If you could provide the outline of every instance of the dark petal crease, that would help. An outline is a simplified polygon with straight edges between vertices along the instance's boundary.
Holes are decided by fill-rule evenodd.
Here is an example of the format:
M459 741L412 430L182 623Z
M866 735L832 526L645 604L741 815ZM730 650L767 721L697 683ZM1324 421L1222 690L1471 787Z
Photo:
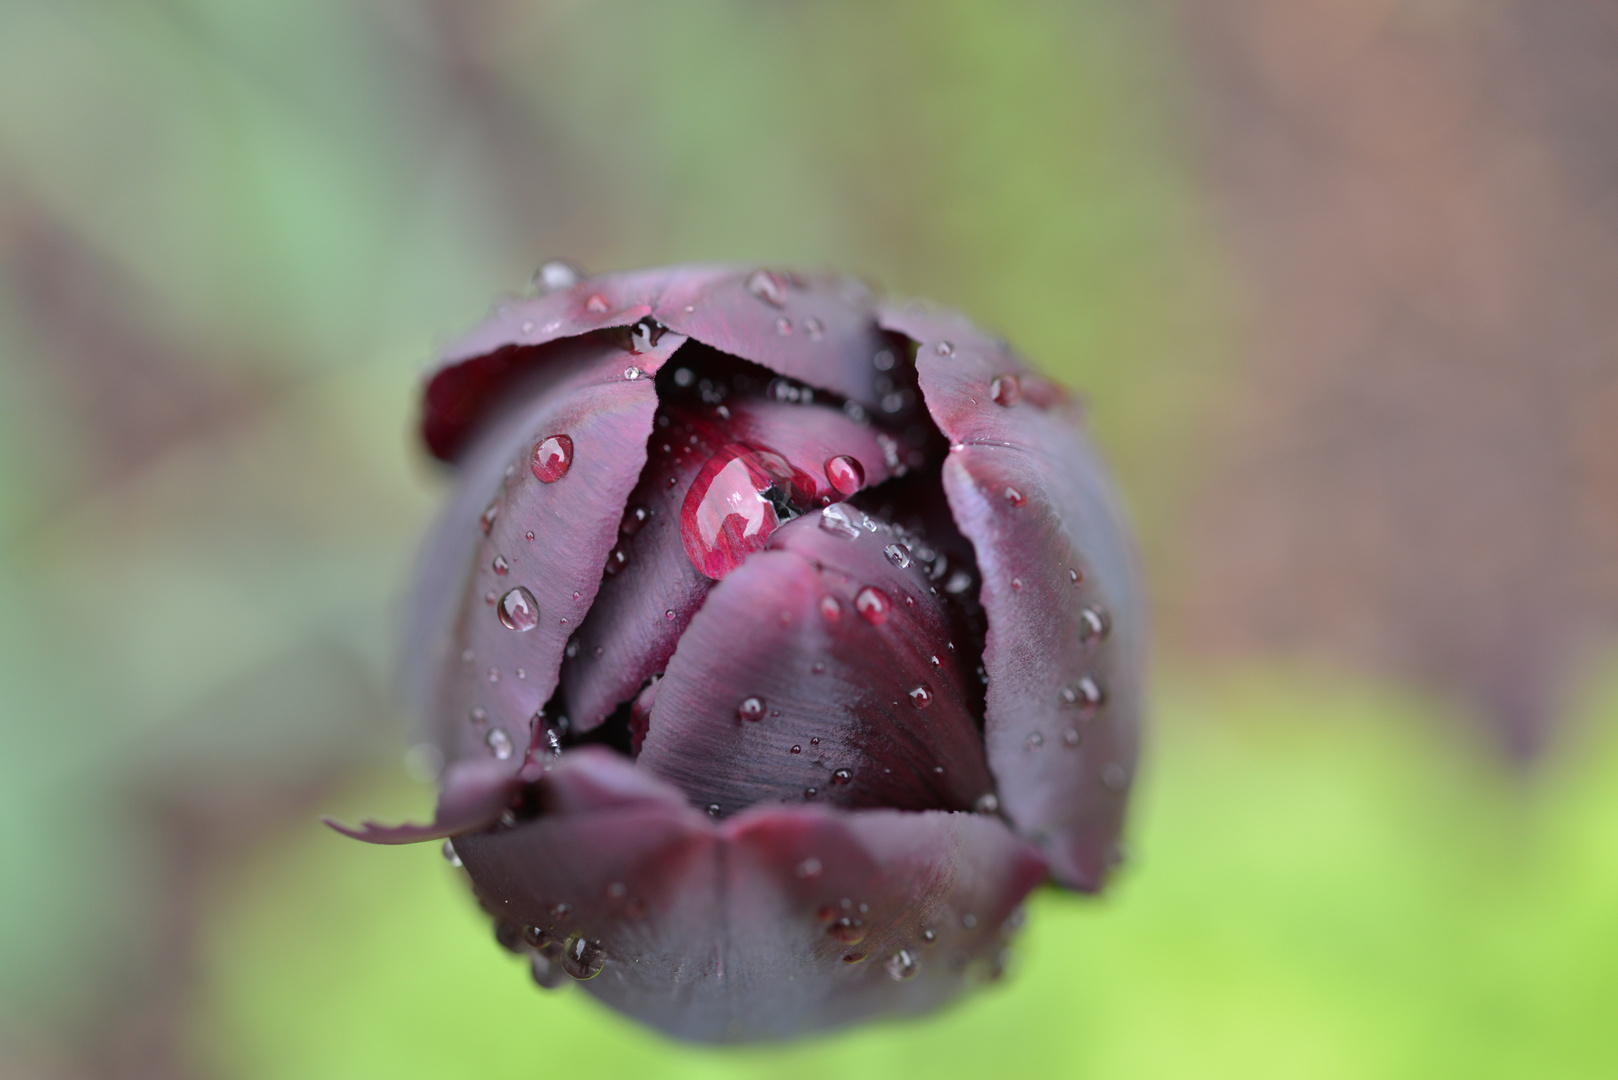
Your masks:
M498 761L470 760L453 763L445 769L433 821L425 825L404 824L396 826L385 826L373 821L363 822L358 828L346 826L330 818L322 819L327 825L343 835L370 843L389 845L406 844L451 837L491 825L518 800L523 782Z
M714 588L681 639L657 693L638 763L679 786L697 804L727 815L755 803L810 800L847 806L884 806L905 809L969 809L992 788L961 661L966 642L950 647L951 616L918 563L899 568L883 552L896 538L856 510L841 505L800 518L777 530L767 551L755 554ZM867 618L859 611L875 601L884 609Z
M561 683L573 728L581 733L593 729L621 703L631 698L648 677L664 670L680 637L714 583L694 568L681 539L681 510L692 482L711 456L727 445L742 443L775 451L812 481L815 501L841 498L830 485L824 467L828 459L843 454L860 461L868 485L887 478L881 446L872 428L853 422L839 409L781 403L761 398L731 398L726 405L727 419L694 401L663 405L649 445L649 462L629 500L618 545L625 557L621 567L605 580L562 668Z
M980 596L988 621L984 663L989 676L985 730L989 763L1000 785L1002 808L1023 834L1039 841L1058 881L1076 889L1099 889L1112 859L1136 762L1144 637L1135 561L1119 507L1072 402L1048 383L1030 374L1002 343L987 337L958 315L913 306L884 309L883 325L917 342L917 367L927 407L953 446L943 468L943 482L955 520L973 544L983 579Z
M718 825L689 808L673 789L608 752L571 750L538 782L548 813L510 828L463 836L455 844L485 907L511 926L537 926L560 940L576 935L600 945L606 963L583 988L615 1008L676 1036L712 1042L789 1037L885 1013L905 1016L932 1009L975 980L993 975L1015 907L1046 872L1040 856L996 820L972 815L886 811L840 812L826 808L758 809ZM600 795L609 790L624 796L618 804Z
M499 426L485 432L469 451L456 496L427 550L412 622L418 633L406 658L417 698L449 760L495 757L519 769L530 741L530 721L554 691L566 642L591 606L628 497L642 469L656 405L653 374L685 339L670 332L650 351L633 356L613 345L586 338L558 345L568 355L555 361L561 376L545 393L526 402ZM569 465L547 483L533 469L534 448L557 434L571 439Z
M866 286L854 278L831 275L802 276L757 269L704 275L680 274L669 281L656 307L655 316L675 330L709 346L768 368L776 373L859 403L872 415L880 415L882 374L872 360L891 344L875 323L875 300Z

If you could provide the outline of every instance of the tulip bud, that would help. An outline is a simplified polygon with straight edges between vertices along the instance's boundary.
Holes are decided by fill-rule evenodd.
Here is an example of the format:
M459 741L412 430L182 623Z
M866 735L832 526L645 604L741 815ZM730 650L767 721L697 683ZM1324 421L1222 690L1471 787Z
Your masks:
M423 432L429 450L455 467L458 489L426 553L412 616L408 678L446 767L433 823L342 831L379 844L444 839L509 948L527 955L540 986L576 981L612 1007L673 1035L704 1041L786 1037L879 1015L923 1013L998 972L1024 896L1046 878L1079 891L1099 890L1113 861L1136 756L1143 634L1132 546L1075 402L958 314L879 301L854 280L702 266L592 277L546 268L537 295L508 301L451 351L427 382Z

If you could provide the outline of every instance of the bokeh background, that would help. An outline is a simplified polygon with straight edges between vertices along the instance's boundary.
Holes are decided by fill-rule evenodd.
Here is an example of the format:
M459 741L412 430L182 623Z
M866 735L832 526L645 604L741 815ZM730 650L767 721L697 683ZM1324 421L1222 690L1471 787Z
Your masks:
M934 1077L1613 1077L1618 1071L1618 10L1607 0L1082 0L1002 3L763 0L4 0L0 14L0 1077L75 1078ZM435 848L366 849L318 828L317 814L421 814L432 790L410 772L392 652L413 552L445 485L412 441L418 375L435 347L558 254L597 270L707 258L841 268L964 308L1089 396L1094 433L1115 465L1148 561L1158 634L1152 725L1124 873L1104 899L1039 894L1009 978L942 1016L774 1048L711 1050L664 1043L569 991L542 995L505 953Z

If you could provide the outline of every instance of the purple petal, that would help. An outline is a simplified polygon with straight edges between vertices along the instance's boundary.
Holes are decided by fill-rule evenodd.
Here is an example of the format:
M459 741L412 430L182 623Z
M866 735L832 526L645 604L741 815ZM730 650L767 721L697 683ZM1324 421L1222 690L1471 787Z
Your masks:
M942 475L950 506L961 531L972 541L983 580L980 596L989 621L984 661L988 674L986 742L1003 809L1020 830L1040 843L1059 882L1087 891L1101 887L1114 851L1137 754L1143 640L1135 560L1118 505L1098 458L1082 434L1076 406L1052 385L1029 374L1004 346L953 313L909 307L883 310L882 325L910 336L918 345L917 367L927 407L952 445Z
M708 459L725 447L740 443L771 449L812 480L814 501L841 499L826 477L826 461L841 454L858 460L869 485L888 477L878 433L834 408L788 404L760 398L730 398L725 405L727 416L684 396L663 406L651 442L650 460L624 514L619 545L625 560L604 582L562 669L561 681L574 730L593 729L621 703L633 697L646 678L665 669L679 639L714 582L694 568L681 539L681 511L691 484Z
M486 908L511 925L539 927L558 941L577 936L600 947L603 966L583 987L614 1008L677 1036L708 1041L779 1038L843 1024L872 1015L922 1013L956 994L972 978L992 977L1014 908L1046 872L1041 857L993 818L942 813L838 812L825 808L757 809L717 826L683 804L680 794L621 759L600 751L569 751L539 783L548 813L512 828L463 836L455 844ZM624 791L623 804L579 792Z
M420 707L432 723L449 760L492 756L518 769L530 744L530 720L553 693L565 646L594 599L628 497L642 468L656 404L652 375L685 339L670 332L651 351L632 356L617 347L584 338L564 344L558 381L500 425L484 433L468 454L456 498L428 549L412 624L421 634L407 656ZM550 482L542 481L531 466L535 447L560 434L571 439L570 465Z
M675 330L716 349L764 366L780 375L841 395L887 421L909 420L911 405L884 411L882 405L901 367L878 367L876 358L895 343L876 326L874 297L857 279L829 275L805 277L763 269L704 274L681 273L670 279L655 308L654 316Z
M330 818L323 818L324 823L343 835L374 844L397 845L451 837L490 826L518 800L523 782L500 762L488 760L471 760L451 763L444 771L434 819L430 824L387 826L368 820L356 828L343 825Z
M430 376L425 387L422 431L429 450L444 461L458 458L466 445L512 395L513 387L540 379L567 365L568 353L549 345L608 328L627 327L649 316L666 286L678 277L687 291L733 271L722 267L691 266L587 277L572 287L538 297L511 297L501 301L487 319L447 349L442 363Z
M813 800L847 806L884 806L905 809L969 809L992 788L976 723L974 699L960 661L969 646L957 637L955 619L922 570L887 531L861 528L865 515L841 505L793 521L776 532L769 550L754 555L716 586L686 629L658 690L638 764L677 784L694 802L725 815L756 803ZM901 569L883 552L890 547L910 565Z

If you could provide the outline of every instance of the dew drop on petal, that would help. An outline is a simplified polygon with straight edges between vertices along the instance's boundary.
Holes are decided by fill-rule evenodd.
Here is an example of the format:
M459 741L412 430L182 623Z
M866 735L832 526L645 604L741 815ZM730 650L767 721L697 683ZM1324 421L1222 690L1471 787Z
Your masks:
M1028 749L1038 749L1042 747L1044 742L1044 737L1040 732L1035 732L1028 735L1025 741Z
M926 684L920 684L909 691L908 696L912 706L918 709L925 709L932 703L934 696L930 687Z
M937 940L937 931L928 926L921 931L921 936L924 944L929 945L935 944Z
M492 568L495 573L502 576L506 575L509 570L509 563L503 555L496 555L492 562Z
M567 473L571 465L574 451L573 441L568 434L554 434L536 443L531 454L530 467L535 477L543 483L554 483Z
M593 294L587 298L585 306L590 313L597 314L605 314L609 309L609 304L605 297L600 294Z
M454 848L452 840L447 839L442 843L441 852L445 860L453 867L462 867L462 861Z
M798 744L794 744L790 749L790 753L795 754L800 754L802 750L802 746Z
M650 511L643 506L635 505L627 508L620 524L620 532L627 536L632 536L639 532L650 517Z
M534 596L526 587L518 586L502 594L497 605L497 612L500 622L509 629L521 632L531 631L539 622L539 609Z
M907 981L917 974L919 966L916 956L907 949L900 949L885 961L884 968L891 979L901 982Z
M640 379L644 373L639 367L633 366L624 368L623 377L626 381L635 381Z
M804 797L807 799L814 799L818 794L818 789L812 786L806 788L804 791Z
M994 814L998 812L999 804L997 796L991 792L978 797L974 805L976 812L983 814Z
M705 463L688 491L680 513L681 539L693 566L706 576L718 581L735 568L752 552L762 549L778 525L799 515L813 495L813 479L795 471L782 456L768 449L742 444L732 444L722 448Z
M857 539L860 535L860 529L854 516L860 511L850 509L846 505L839 503L827 507L821 512L820 529L847 539Z
M1019 379L1014 375L996 376L990 383L990 396L999 406L1008 407L1016 403L1021 398L1021 389Z
M1101 781L1104 787L1111 791L1122 791L1127 783L1127 775L1123 767L1114 761L1104 765L1101 771Z
M756 271L747 279L745 287L750 294L770 305L778 308L784 306L786 282L782 276L773 272L761 269Z
M709 816L715 818L719 817L722 811L722 807L716 803L711 803L705 808Z
M564 971L575 980L584 981L593 978L601 972L606 963L606 952L600 943L576 935L569 938L564 945L561 962Z
M838 785L846 785L852 780L852 770L845 768L839 768L833 772L832 777L833 782Z
M823 872L822 862L817 858L812 856L801 861L795 869L795 874L799 879L808 880L819 878Z
M1026 498L1020 490L1012 486L1007 486L1004 490L1004 497L1013 507L1020 507L1026 504Z
M823 595L819 602L819 610L821 615L826 621L835 623L840 620L842 613L842 606L836 597L829 595Z
M487 723L488 717L488 713L486 709L481 706L474 706L469 713L469 719L471 723L477 726L481 726Z
M827 935L844 944L855 944L863 940L868 934L862 920L855 916L845 915L833 920L826 930Z
M1082 582L1083 576L1081 572L1075 568L1071 568L1067 571L1071 583L1076 585Z
M911 562L910 550L907 546L895 543L887 545L884 550L884 555L891 564L897 568L903 569L908 567Z
M738 705L736 712L739 719L750 722L756 722L763 718L766 706L761 698L754 696L745 697Z
M822 321L816 317L810 316L804 320L804 329L811 341L820 341L824 335L824 325Z
M513 742L508 733L502 727L494 727L489 730L485 741L491 753L499 760L508 760L513 754Z
M581 280L582 272L572 264L560 259L545 262L535 270L531 280L531 289L537 294L545 294L574 286Z
M827 460L824 467L827 478L833 488L837 493L846 497L855 493L863 486L865 477L863 468L857 459L848 455L837 455Z
M879 626L887 621L892 607L891 600L882 590L872 586L865 586L855 595L855 606L857 611L870 625Z
M781 317L776 320L775 326L778 336L789 336L792 332L793 327L791 320L785 317Z
M1080 641L1086 645L1092 645L1101 640L1106 634L1108 627L1104 614L1098 609L1093 607L1086 607L1080 613Z
M1076 728L1070 727L1063 732L1063 740L1064 744L1070 747L1075 747L1080 744L1082 737L1079 731Z
M493 524L499 513L498 503L490 503L481 514L479 520L481 530L486 536L491 532Z

